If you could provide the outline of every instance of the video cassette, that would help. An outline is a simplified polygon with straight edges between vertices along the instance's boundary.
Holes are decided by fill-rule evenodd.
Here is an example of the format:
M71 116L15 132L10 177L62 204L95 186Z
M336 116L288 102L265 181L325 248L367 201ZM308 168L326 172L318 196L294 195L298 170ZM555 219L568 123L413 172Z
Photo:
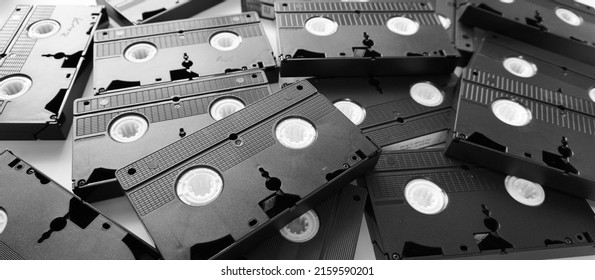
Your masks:
M137 24L141 24L166 21L188 18L217 4L223 2L223 0L134 0L100 0L99 2L106 7L110 17L122 26Z
M595 131L595 69L581 62L499 35L491 34L485 40L463 75L460 86L457 114L447 151L448 155L512 175L521 177L585 198L595 199L595 171L592 167L595 154L593 147Z
M347 184L375 164L380 151L359 129L325 98L306 80L286 88L166 147L116 171L116 176L131 203L161 252L166 259L194 259L217 258L216 253L235 255L265 238L272 232L283 227Z
M377 77L365 78L360 77L342 78L313 78L309 80L312 84L355 124L377 145L385 149L418 149L444 143L450 135L450 130L454 116L453 104L456 99L455 89L458 78L453 75L413 75L411 76ZM293 80L284 78L280 81L289 81Z
M96 93L100 94L106 91L147 85L178 80L189 80L197 77L220 74L251 69L260 69L268 72L270 81L274 81L276 64L272 49L256 13L253 12L209 18L192 19L102 30L95 33L95 59L94 86Z
M143 87L136 89L115 91L109 94L80 99L75 102L75 122L73 141L73 191L86 202L94 202L125 195L115 177L116 170L180 139L186 135L193 133L271 94L264 71L256 70L248 71L185 81L179 81Z
M593 2L577 0L514 1L496 1L466 0L466 8L459 19L464 25L475 26L536 45L549 50L595 66L595 17Z
M393 2L389 1L379 2L348 2L326 1L322 2L276 1L275 8L280 50L280 73L282 77L291 77L314 76L318 77L341 76L370 76L416 74L450 74L456 66L459 56L433 7L430 2Z
M9 14L0 31L0 140L57 140L66 139L72 123L72 103L75 98L81 96L90 73L92 52L89 47L92 41L91 35L100 24L108 21L101 6L84 6L16 5Z
M440 259L463 258L490 259L539 259L591 255L595 253L593 237L595 233L594 212L584 199L572 196L518 177L511 176L454 160L445 156L442 149L437 150L399 151L383 152L375 169L367 174L366 179L370 200L366 210L366 219L377 259Z
M328 260L349 260L354 258L362 220L367 193L366 189L355 185L351 184L346 186L304 214L270 236L251 250L237 257L243 259L259 259L263 260L276 259L286 260L291 259L311 260L315 259Z
M103 215L91 206L83 202L30 165L14 155L9 151L0 152L0 175L2 179L0 183L0 259L10 260L23 259L94 259L98 260L113 259L157 259L161 258L158 252L143 241Z

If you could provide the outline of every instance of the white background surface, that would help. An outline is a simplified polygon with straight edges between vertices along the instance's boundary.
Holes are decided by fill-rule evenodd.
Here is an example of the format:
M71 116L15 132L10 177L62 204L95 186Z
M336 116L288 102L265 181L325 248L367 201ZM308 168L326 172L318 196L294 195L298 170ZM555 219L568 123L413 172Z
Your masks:
M27 162L67 189L71 191L72 145L72 132L66 141L0 141L0 150L8 149ZM105 214L141 237L151 244L153 243L148 234L137 217L126 198L123 197L92 204ZM33 0L0 0L0 25L6 20L6 12L11 10L15 3L28 4L39 4L92 5L96 4L94 0L55 0L51 1ZM355 259L374 259L370 238L364 218L360 232ZM195 16L196 17L204 17L217 16L241 12L240 0L228 0L214 7ZM277 39L274 21L263 19L262 22L273 49L277 49ZM92 96L92 76L87 85L84 96ZM595 259L594 255L575 259ZM110 20L110 28L118 25ZM273 90L278 89L277 85L272 85ZM590 202L592 208L595 208L595 203Z

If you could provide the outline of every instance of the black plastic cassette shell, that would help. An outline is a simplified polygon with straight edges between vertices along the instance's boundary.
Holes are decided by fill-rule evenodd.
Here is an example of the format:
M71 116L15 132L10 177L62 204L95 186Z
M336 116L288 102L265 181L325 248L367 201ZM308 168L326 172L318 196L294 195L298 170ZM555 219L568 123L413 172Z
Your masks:
M453 137L449 140L447 154L460 159L531 180L583 198L595 199L595 175L591 168L595 153L592 148L595 131L595 106L587 97L588 88L595 83L595 79L582 75L590 73L591 66L501 36L492 34L487 37L463 77L459 91L459 99ZM498 98L512 98L532 110L533 120L527 126L516 128L502 123L494 117L489 107L490 102ZM501 69L502 56L518 56L518 52L538 66L538 75L529 79L516 78ZM560 157L558 149L562 144L562 137L567 137L573 155L568 162L579 171L579 175L571 173L569 169L554 168L545 163L550 155ZM501 147L473 140L474 132L480 133ZM500 50L509 50L499 57L486 58L486 54L493 56ZM488 130L482 129L487 125L491 128ZM489 69L480 72L481 67Z
M348 260L353 259L356 249L367 192L365 188L351 184L344 187L313 208L314 212L318 215L320 222L320 227L316 236L311 240L301 243L294 243L287 240L276 229L272 232L270 237L249 252L242 254L241 258L250 259L273 259L288 260L297 259L306 260L310 259L331 260Z
M191 81L179 81L156 86L149 86L134 90L127 90L89 98L78 99L75 103L78 112L85 112L75 117L73 152L73 191L87 202L95 202L124 195L115 177L115 171L129 163L174 142L187 134L192 133L214 122L207 109L213 101L225 97L235 97L249 105L271 94L264 72L257 70L199 79ZM144 116L150 125L146 136L132 143L120 143L113 141L107 133L111 121L126 113L135 113ZM99 168L113 170L113 176L103 175L103 180L98 180ZM180 129L185 133L181 135Z
M518 1L510 4L501 3L497 1L467 0L467 7L459 20L465 25L474 26L518 39L584 62L595 66L595 34L593 30L595 26L595 12L593 8L571 0ZM569 25L558 19L554 12L556 7L561 7L571 10L580 16L583 20L582 25L577 27ZM537 23L544 26L548 30L543 30L539 27L526 22L537 20L536 13L542 21ZM486 5L490 9L485 9L479 6L481 4Z
M108 12L111 18L115 20L121 26L160 22L188 18L219 3L223 2L223 0L187 0L177 1L168 7L164 7L162 0L139 0L131 1L121 7L116 7L115 5L111 5L110 0L98 0L101 4L106 6ZM135 18L133 13L128 12L131 9L139 9L136 5L143 3L144 2L154 2L153 10L138 11L141 15L146 13L149 17L139 18Z
M113 221L104 216L91 206L84 203L78 198L8 151L0 153L0 171L2 179L0 183L0 207L8 214L8 222L4 231L0 236L0 259L156 259L161 258L156 250L134 235ZM61 217L64 217L64 229L51 231L51 224L58 224ZM39 242L49 232L49 237Z
M310 209L339 188L351 182L356 176L374 165L380 150L363 136L359 130L349 132L344 129L354 125L307 82L301 82L293 88L287 88L203 129L116 172L116 176L156 243L166 258L189 258L189 247L197 243L203 243L214 237L202 234L202 240L192 237L193 240L178 240L176 253L169 249L174 244L167 244L166 250L161 242L171 242L171 238L162 239L163 234L172 235L171 226L177 223L189 224L185 221L179 221L180 213L189 212L175 196L174 189L169 187L180 172L195 164L212 166L224 174L224 178L230 183L239 180L248 185L255 184L262 185L264 181L258 170L258 162L266 162L263 166L273 176L279 176L283 183L282 188L283 192L301 196L301 200L289 209L284 210L272 218L267 218L264 212L258 205L258 201L273 193L263 188L253 187L249 193L244 193L237 197L239 190L224 192L211 205L223 208L226 202L233 203L236 212L237 208L250 209L251 214L243 210L233 213L221 208L219 215L223 215L234 220L225 222L234 225L235 244L220 252L220 256L241 254L247 249L241 245L252 244L267 237L259 232L266 232L272 228L279 229ZM269 129L264 126L271 126L282 117L291 116L304 116L313 121L322 118L326 120L324 125L318 127L318 139L315 143L328 139L330 130L338 134L351 133L351 136L339 136L343 139L351 139L352 154L359 150L358 155L344 155L349 167L340 175L329 181L312 174L299 178L299 184L292 178L299 169L290 172L277 170L278 166L288 165L284 158L277 155L275 159L261 151L281 148L271 136L267 137ZM332 148L327 147L324 152L319 151L315 157L298 149L305 162L321 158L321 153L328 154L324 162L334 161L343 156L336 153L347 146L334 143ZM242 147L251 151L240 151L232 157L226 156L225 150L237 148L228 140L230 131L235 131L235 135L244 142ZM257 229L249 230L244 220L248 214L258 221ZM325 173L345 168L345 164L335 163L339 166L329 166ZM194 220L207 213L191 211ZM253 165L254 173L244 173L246 165ZM170 223L163 224L164 217L158 213L163 211ZM288 111L281 111L300 103L304 103ZM235 164L241 169L231 173ZM158 198L154 202L146 200L152 197ZM267 132L263 135L259 127L264 128ZM134 176L129 175L131 169L135 169ZM333 118L332 125L328 123L328 118ZM296 153L282 149L284 153ZM312 184L320 185L312 190ZM221 156L225 156L225 161L220 161ZM220 233L215 233L217 238L221 238ZM318 149L320 144L310 147Z
M366 216L377 259L413 259L417 258L432 259L455 258L506 259L536 259L569 257L594 254L593 237L595 230L592 208L583 200L545 187L546 198L543 205L535 207L524 206L512 199L504 188L505 175L461 162L445 157L442 149L420 151L398 151L384 152L379 159L376 169L368 173L366 177L370 200L366 207ZM408 180L422 178L431 180L445 190L449 197L448 207L442 212L435 215L424 215L417 212L408 205L403 196L403 190ZM474 240L474 233L490 232L484 224L485 215L482 211L482 203L490 212L490 216L499 221L498 235L514 245L512 249L479 251ZM406 241L434 247L441 247L443 255L405 256L402 250ZM545 246L546 238L553 244Z
M101 30L95 33L95 66L94 89L99 94L115 89L113 82L126 82L124 88L140 84L140 86L171 81L173 71L189 71L201 77L221 74L243 70L258 69L266 71L268 80L272 82L277 80L276 62L270 45L257 14L253 12L209 18L181 20L127 27ZM141 63L128 62L123 55L124 50L132 44L139 42L147 42L153 44L157 47L157 55L149 61ZM209 43L209 39L212 35L223 31L231 31L241 36L242 42L237 49L225 52L214 49ZM183 64L185 53L192 65L187 69ZM115 67L122 70L114 73L110 67ZM138 69L143 69L143 76L138 75ZM151 68L158 69L147 72Z
M451 73L458 62L459 54L451 44L447 33L443 28L431 4L417 2L374 2L362 3L348 2L344 3L330 2L284 2L275 2L276 19L279 38L281 68L279 73L283 77L296 77L311 76L322 77L345 76L367 76L425 74L444 74ZM311 35L303 27L303 23L312 16L324 16L332 19L342 26L349 26L343 30L340 27L336 34L325 38L321 37L309 39ZM419 33L398 41L398 36L387 29L384 22L395 15L407 15L420 23ZM366 48L363 43L365 31L375 43L371 50L382 53L382 57L358 57L354 56L352 47ZM292 57L300 49L324 55L324 57L312 57L296 58ZM378 32L374 29L367 29L366 26L372 26L382 31Z
M332 102L344 100L350 100L363 107L366 113L366 118L359 126L365 135L379 146L385 148L394 144L450 129L454 115L453 105L456 98L455 86L458 79L451 75L433 76L423 75L413 76L402 77L354 78L313 79L309 80L319 91ZM428 82L441 90L444 95L444 101L440 105L433 107L427 107L417 103L411 98L409 90L412 85L423 82ZM423 148L422 145L415 148Z
M0 138L11 140L65 140L72 124L72 102L83 93L85 85L91 73L93 52L91 46L93 39L91 34L97 29L107 24L107 16L102 6L43 6L17 5L2 27L0 43L0 54L7 54L0 61L0 76L4 76L19 73L28 75L33 81L32 86L28 93L13 100L0 100ZM33 39L28 36L28 25L41 19L53 19L61 23L61 28L54 36L43 39ZM58 37L63 41L68 41L70 45L55 43ZM57 59L51 56L61 54L67 57ZM44 68L39 68L37 64L45 64ZM39 55L38 59L30 56ZM22 112L29 112L25 117Z

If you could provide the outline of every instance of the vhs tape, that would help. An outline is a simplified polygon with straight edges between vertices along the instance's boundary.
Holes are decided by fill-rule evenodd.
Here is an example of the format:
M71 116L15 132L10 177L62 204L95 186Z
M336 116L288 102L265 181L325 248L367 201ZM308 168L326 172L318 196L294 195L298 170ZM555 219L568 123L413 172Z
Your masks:
M104 216L91 206L83 202L30 165L14 155L9 151L5 151L0 154L0 175L2 179L0 183L0 259L44 259L48 260L65 259L93 259L97 260L116 259L157 259L162 258L155 249L113 221Z
M319 259L324 260L349 260L354 258L367 194L366 188L351 184L346 186L304 214L273 234L254 248L238 257L242 259L256 259L267 260L271 259L292 260L296 259L307 260Z
M463 2L466 7L460 18L462 24L478 27L533 44L568 57L585 62L591 65L595 65L595 16L595 8L584 1L568 0L520 1L496 1L468 0Z
M99 0L100 4L105 5L110 17L116 21L119 25L123 26L159 22L182 19L188 18L219 3L223 2L223 0L133 0Z
M402 149L418 149L443 143L447 140L454 115L453 104L456 99L455 89L458 78L453 75L417 76L409 76L360 78L362 77L342 78L313 78L309 80L313 85L356 125L376 144L385 150ZM281 81L287 81L292 79L281 78Z
M116 177L165 259L192 259L217 258L216 253L235 255L244 251L243 247L262 240L274 229L280 229L350 182L375 164L380 150L348 119L309 83L303 80L284 89L170 145L116 171Z
M585 198L595 199L595 170L591 167L595 156L593 147L595 131L595 85L594 68L581 62L500 35L492 34L487 36L461 79L456 120L453 127L453 135L449 139L447 154L454 157L555 188Z
M137 89L115 91L105 95L75 100L75 112L73 144L73 192L87 202L94 202L124 195L115 177L115 171L120 168L176 141L271 94L264 71L256 70L196 79L189 81L179 81L144 87Z
M72 101L82 95L91 70L88 64L92 64L92 50L90 46L92 39L92 34L98 26L107 22L107 18L101 6L85 6L15 5L0 30L0 140L62 140L67 138L72 122Z
M96 93L100 94L111 90L141 86L177 80L187 80L202 76L214 75L250 69L260 69L269 72L269 80L274 81L277 76L275 72L276 64L272 49L256 13L255 12L209 18L193 19L101 30L95 33L95 52L94 87Z
M437 150L399 151L383 152L375 169L367 174L365 179L368 188L370 200L366 210L366 218L377 259L439 259L462 258L493 259L537 259L591 255L595 253L593 237L595 233L594 212L584 199L572 196L518 177L511 176L454 160L445 156L442 149Z
M341 76L364 76L418 74L448 74L453 71L460 55L452 44L435 10L430 2L336 2L329 1L319 2L276 1L275 8L280 50L280 73L282 77L293 77L314 76L318 77Z

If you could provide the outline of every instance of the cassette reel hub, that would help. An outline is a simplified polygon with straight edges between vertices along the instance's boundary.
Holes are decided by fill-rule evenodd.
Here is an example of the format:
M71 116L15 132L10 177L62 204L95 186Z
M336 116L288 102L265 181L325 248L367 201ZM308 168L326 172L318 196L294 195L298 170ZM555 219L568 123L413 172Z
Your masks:
M136 63L141 63L149 61L155 57L157 53L157 48L155 45L145 42L136 43L131 45L127 48L126 48L124 52L124 56L128 61Z
M8 216L6 212L2 209L0 207L0 234L2 234L5 229L8 222Z
M532 114L530 110L521 104L515 101L507 99L498 99L493 102L491 106L492 111L495 116L501 121L509 125L517 127L524 126L530 123L532 119Z
M414 179L407 184L404 191L406 200L411 207L422 214L431 215L437 214L443 211L448 206L448 196L437 184L425 179Z
M446 31L447 30L451 28L452 23L451 19L445 16L439 14L438 17L440 22Z
M350 100L341 100L343 101L338 101L334 103L335 107L336 107L348 118L356 125L360 125L365 120L366 116L366 112L364 108L358 104Z
M334 21L328 18L324 17L313 17L306 21L305 25L305 29L310 33L317 36L328 36L332 35L337 32L338 28L338 24Z
M230 51L235 49L240 46L242 40L240 36L234 33L230 32L221 32L212 36L209 42L212 47L220 51Z
M539 184L523 179L512 176L507 176L504 183L506 189L510 196L518 202L524 205L529 206L538 206L542 204L545 200L545 192L542 186Z
M557 8L555 11L556 16L561 20L566 23L573 26L579 26L583 23L583 19L577 14L570 10L563 8Z
M289 118L282 121L277 125L276 130L276 137L281 144L286 147L292 149L302 149L307 147L311 145L316 140L317 134L316 128L309 122L303 119L299 118Z
M422 105L428 107L435 107L441 105L444 100L444 93L435 86L428 82L420 82L422 83L417 83L412 86L410 90L410 94L413 100Z
M215 120L220 120L244 108L245 108L245 104L239 100L235 98L228 97L226 98L222 98L216 101L211 105L210 112L211 117Z
M525 78L530 78L536 75L538 70L536 65L526 60L521 57L512 57L504 59L503 64L504 68L510 73L518 77Z
M53 20L45 19L47 20L41 20L34 23L29 27L28 32L28 37L35 39L42 39L50 37L57 33L60 29L60 25L57 21Z
M27 92L31 88L32 84L32 80L25 76L16 75L18 76L10 76L0 80L0 99L8 100L17 98L21 96Z
M288 224L283 228L279 230L280 234L285 238L291 242L298 243L303 243L308 241L315 237L320 227L320 221L317 215L312 209L301 216L297 218Z
M217 172L209 168L203 167L196 167L198 168L193 168L183 173L177 181L176 191L179 198L186 204L192 206L204 206L214 201L220 194L223 188L223 179Z
M387 21L387 26L390 31L397 34L407 36L414 35L419 31L420 25L419 23L411 19L404 17L393 17Z
M114 123L110 127L109 134L112 139L118 142L124 143L128 143L133 142L143 137L147 131L149 126L148 121L143 117L139 115L131 114L127 114L129 115L124 115L116 119Z

